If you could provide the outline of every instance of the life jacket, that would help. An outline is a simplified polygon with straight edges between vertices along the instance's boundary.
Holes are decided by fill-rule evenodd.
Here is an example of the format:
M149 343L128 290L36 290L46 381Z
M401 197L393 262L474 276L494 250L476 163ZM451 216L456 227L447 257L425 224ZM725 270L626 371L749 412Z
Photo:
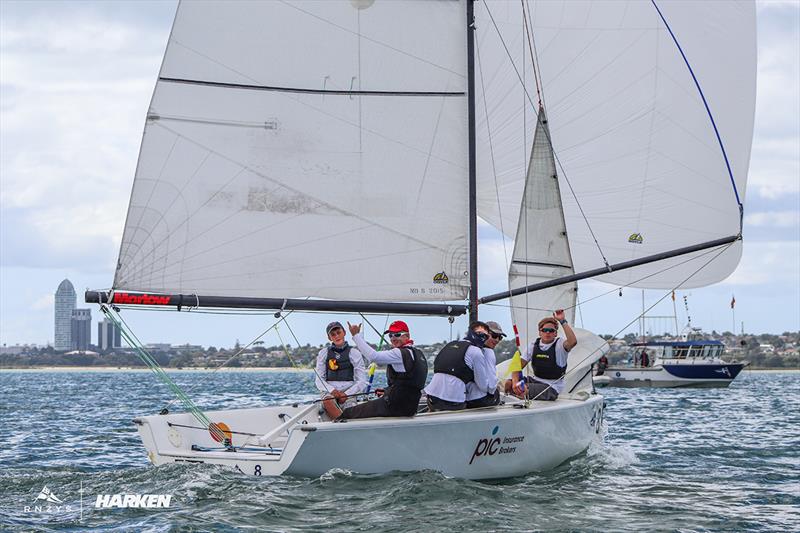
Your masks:
M326 381L339 381L343 382L350 381L354 381L354 368L349 356L351 348L348 344L341 352L337 352L330 346L328 347L326 363Z
M456 377L465 383L474 382L474 370L468 366L465 361L466 352L472 344L468 341L464 340L453 341L444 346L435 358L434 367L434 372L448 374Z
M422 389L424 388L427 377L428 367L426 357L422 351L412 346L400 347L405 372L397 372L392 365L388 365L386 371L388 387L384 397L388 405L390 416L413 416L417 411Z
M544 379L555 380L563 378L566 371L566 366L562 367L557 364L556 355L556 350L557 338L547 350L542 350L540 346L540 339L537 337L532 350L532 355L530 363L534 372L534 376Z

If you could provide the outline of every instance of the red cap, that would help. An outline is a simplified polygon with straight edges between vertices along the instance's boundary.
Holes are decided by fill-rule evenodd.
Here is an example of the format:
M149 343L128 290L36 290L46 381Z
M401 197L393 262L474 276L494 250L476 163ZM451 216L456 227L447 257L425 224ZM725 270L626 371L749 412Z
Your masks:
M408 325L403 321L398 320L391 323L388 329L384 333L388 333L409 332Z

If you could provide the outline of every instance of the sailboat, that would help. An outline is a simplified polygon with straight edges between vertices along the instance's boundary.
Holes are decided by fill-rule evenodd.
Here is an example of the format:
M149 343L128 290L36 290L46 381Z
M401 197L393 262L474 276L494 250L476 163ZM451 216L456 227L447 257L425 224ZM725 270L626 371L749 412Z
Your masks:
M337 0L283 2L180 2L148 113L112 289L86 292L86 299L112 315L121 307L270 309L282 312L370 313L478 318L479 305L508 305L523 345L535 340L537 320L561 307L573 322L578 280L593 278L617 285L662 288L706 286L726 277L741 255L741 216L753 126L755 87L755 10L749 3L599 2L518 2ZM461 478L503 478L552 468L586 449L601 429L605 403L591 384L591 365L607 348L602 338L578 328L578 346L571 352L565 390L555 402L523 401L508 396L498 407L333 423L323 419L314 403L203 412L176 389L188 411L137 417L135 423L153 464L180 462L227 465L249 475L320 475L335 467L365 474L430 469ZM478 295L478 218L514 242L506 292Z

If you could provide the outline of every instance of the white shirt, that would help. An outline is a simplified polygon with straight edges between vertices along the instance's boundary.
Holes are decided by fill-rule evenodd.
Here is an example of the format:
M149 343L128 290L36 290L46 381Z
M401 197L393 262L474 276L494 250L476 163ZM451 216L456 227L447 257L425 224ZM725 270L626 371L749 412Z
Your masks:
M468 401L483 398L486 394L490 394L494 392L497 386L496 361L496 356L493 349L483 347L482 350L484 358L483 361L486 368L486 390L489 392L485 392L473 382L466 383L466 400Z
M558 336L554 341L556 348L555 354L556 358L556 363L561 367L566 368L568 359L568 354L563 345L564 339ZM549 380L535 376L532 376L535 381L551 385L554 390L560 395L565 387L565 381L563 376L556 380ZM533 349L535 341L528 346L526 354L522 359L523 366L527 364L532 358ZM540 350L545 351L551 347L553 343L545 344L540 342Z
M363 335L360 333L353 336L353 340L361 354L370 362L374 362L378 364L391 365L396 372L405 372L406 370L403 363L402 354L399 348L394 348L387 350L377 351L373 348L363 339ZM409 344L408 348L412 347ZM412 349L412 355L414 354Z
M349 358L353 366L354 373L354 377L353 381L328 381L324 379L327 372L327 366L328 346L325 346L319 351L316 362L316 385L319 391L323 393L328 393L334 390L338 390L348 395L358 394L364 391L367 385L367 374L363 358L361 353L356 347L351 347L349 354Z
M482 350L476 346L470 345L467 349L464 358L465 364L474 372L474 382L466 384L458 378L449 374L439 373L434 373L432 380L425 389L426 394L447 401L459 403L464 402L468 399L477 399L485 396L494 389L495 382L491 383L493 388L489 388L489 373ZM474 387L470 391L471 396L467 396L467 388L471 383Z

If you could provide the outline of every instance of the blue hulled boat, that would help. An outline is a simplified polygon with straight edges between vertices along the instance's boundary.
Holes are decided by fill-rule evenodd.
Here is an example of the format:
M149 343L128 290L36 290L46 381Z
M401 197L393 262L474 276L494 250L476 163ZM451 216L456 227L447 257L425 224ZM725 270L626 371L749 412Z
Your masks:
M627 365L608 366L602 373L595 376L595 384L599 386L642 387L727 387L739 374L748 363L735 361L728 362L722 359L726 347L721 341L713 340L675 340L633 343L633 353Z

